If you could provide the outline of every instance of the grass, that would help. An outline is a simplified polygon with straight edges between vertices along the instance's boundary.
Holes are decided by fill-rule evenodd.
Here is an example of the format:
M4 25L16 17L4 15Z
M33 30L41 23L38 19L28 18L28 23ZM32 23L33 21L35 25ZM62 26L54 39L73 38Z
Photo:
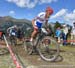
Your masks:
M75 53L75 46L68 45L66 46L60 46L61 51L62 50L69 51L74 51Z
M15 66L11 58L10 54L6 54L4 55L0 55L0 68L15 68Z

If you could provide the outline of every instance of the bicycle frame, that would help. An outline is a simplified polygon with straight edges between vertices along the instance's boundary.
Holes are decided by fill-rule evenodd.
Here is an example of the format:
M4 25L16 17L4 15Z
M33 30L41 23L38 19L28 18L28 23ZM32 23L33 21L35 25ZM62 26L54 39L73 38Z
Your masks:
M38 31L37 38L38 38L34 46L38 47L37 46L37 45L42 38L47 35L47 32L42 30L43 29L39 29Z

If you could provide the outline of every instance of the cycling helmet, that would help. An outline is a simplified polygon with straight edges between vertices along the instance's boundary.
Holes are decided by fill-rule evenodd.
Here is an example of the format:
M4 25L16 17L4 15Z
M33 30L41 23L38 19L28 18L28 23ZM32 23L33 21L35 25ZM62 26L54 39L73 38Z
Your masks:
M12 26L15 28L17 28L17 25Z
M53 14L53 9L51 7L47 7L46 10L47 12L48 10L50 14Z

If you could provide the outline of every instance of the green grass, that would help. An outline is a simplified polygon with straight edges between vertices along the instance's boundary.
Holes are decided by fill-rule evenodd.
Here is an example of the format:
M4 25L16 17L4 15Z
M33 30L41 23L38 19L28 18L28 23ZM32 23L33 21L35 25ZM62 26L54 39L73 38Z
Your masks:
M12 59L11 60L11 56L8 54L4 55L1 55L0 58L0 68L15 68L15 66Z
M60 50L70 51L74 51L75 53L75 46L68 45L66 46L60 46Z

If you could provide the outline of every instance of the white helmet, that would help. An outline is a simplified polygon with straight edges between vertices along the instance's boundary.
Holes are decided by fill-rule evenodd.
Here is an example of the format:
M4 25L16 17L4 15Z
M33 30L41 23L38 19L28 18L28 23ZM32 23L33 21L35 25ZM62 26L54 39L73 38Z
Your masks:
M17 25L14 25L14 28L17 28Z

